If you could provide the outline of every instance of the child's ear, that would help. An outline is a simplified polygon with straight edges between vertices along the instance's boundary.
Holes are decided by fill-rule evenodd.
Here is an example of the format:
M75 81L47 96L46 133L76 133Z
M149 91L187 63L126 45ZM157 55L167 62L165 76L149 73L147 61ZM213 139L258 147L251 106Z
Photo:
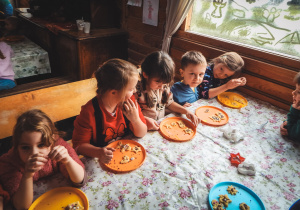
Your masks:
M144 78L147 79L148 79L148 75L144 72L142 72Z
M184 70L180 68L179 70L181 78L182 77L183 77Z

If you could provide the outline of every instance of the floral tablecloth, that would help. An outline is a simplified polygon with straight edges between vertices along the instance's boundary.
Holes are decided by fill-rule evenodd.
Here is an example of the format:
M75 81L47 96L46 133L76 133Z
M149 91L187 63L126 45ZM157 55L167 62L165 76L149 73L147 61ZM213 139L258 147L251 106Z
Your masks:
M248 106L240 110L223 107L216 99L200 100L194 103L190 109L194 111L198 107L206 105L215 106L224 110L229 116L229 121L227 125L220 127L214 127L199 125L195 136L190 142L178 143L171 142L161 137L157 131L149 132L143 139L138 139L139 143L143 145L147 152L147 156L143 165L136 170L126 174L115 174L104 171L95 159L89 158L82 159L86 167L88 178L87 184L82 188L90 202L90 209L177 209L181 210L194 209L208 210L208 195L211 188L219 182L232 181L244 185L254 191L262 200L267 210L287 210L300 196L300 157L299 146L281 137L279 130L279 126L286 117L287 112L256 99L244 95L248 101ZM246 162L255 164L257 171L256 176L245 176L238 173L237 168L231 165L228 159L231 153L238 153L246 158ZM59 174L50 179L40 181L35 184L35 198L50 189L66 185L64 178ZM222 129L230 127L244 134L245 140L234 145L223 137ZM171 114L166 117L175 116Z
M22 41L18 42L12 42L8 43L11 47L14 52L14 57L12 58L13 68L13 69L15 73L15 79L23 78L41 74L50 73L51 73L51 71L48 54L46 51L39 46L33 42L26 38Z

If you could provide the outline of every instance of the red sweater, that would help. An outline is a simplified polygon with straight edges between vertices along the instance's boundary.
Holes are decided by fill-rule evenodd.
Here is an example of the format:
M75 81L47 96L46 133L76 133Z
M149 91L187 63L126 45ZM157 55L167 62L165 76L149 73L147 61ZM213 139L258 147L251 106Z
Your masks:
M96 143L96 127L94 111L95 112L91 99L83 106L82 106L80 114L76 119L74 123L74 128L72 140L74 149L75 148L76 150L78 146L84 143L89 143L92 138ZM103 117L102 121L103 127L103 133L107 136L105 139L105 143L111 140L124 135L124 130L126 126L125 120L121 108L117 107L116 110L115 116L113 116L105 109L101 99L100 100L99 94L97 97L100 109ZM146 121L143 115L138 104L139 117L146 125ZM133 130L133 127L130 121L129 126L130 130ZM135 97L133 95L130 100L135 101Z
M4 190L8 192L12 196L17 190L21 181L24 171L24 164L20 160L17 153L13 151L13 147L5 154L0 157L0 182L2 185ZM39 179L53 174L56 172L60 171L65 177L69 178L69 176L65 165L58 162L54 160L49 159L42 169L36 172L33 177L33 181L37 181ZM55 142L54 146L58 145L62 145L67 149L70 156L73 159L84 168L84 164L81 161L73 148L65 141L61 137Z

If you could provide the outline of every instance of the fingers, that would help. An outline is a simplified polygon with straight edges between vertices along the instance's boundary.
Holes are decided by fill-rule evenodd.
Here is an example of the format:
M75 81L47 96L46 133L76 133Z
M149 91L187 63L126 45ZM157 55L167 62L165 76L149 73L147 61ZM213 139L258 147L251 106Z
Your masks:
M187 102L182 106L184 107L188 107L193 106L189 103Z
M63 146L59 145L57 146L56 146L52 149L48 155L48 157L52 160L54 160L58 162L63 161L65 164L66 162L69 158L70 157L68 152L66 148Z
M35 154L31 156L30 156L26 163L25 167L25 171L33 173L41 169L48 160L48 158L40 154Z
M112 152L115 151L115 148L108 147L105 149L112 151Z

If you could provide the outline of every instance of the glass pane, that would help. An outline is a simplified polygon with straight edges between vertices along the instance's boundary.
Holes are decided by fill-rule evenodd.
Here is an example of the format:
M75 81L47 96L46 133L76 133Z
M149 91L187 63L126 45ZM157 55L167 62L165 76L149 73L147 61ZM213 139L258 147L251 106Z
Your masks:
M233 41L245 44L290 55L300 57L300 0L216 0L195 0L190 27L190 31L208 35Z

